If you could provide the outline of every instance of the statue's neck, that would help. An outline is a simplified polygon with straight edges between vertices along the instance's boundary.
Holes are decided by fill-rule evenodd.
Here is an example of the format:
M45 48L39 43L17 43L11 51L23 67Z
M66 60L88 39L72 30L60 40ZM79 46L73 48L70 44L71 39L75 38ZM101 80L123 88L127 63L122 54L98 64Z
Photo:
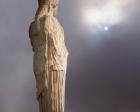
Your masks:
M41 5L37 10L35 18L37 20L44 16L47 16L49 13L49 9L48 5Z
M42 10L49 11L49 6L47 5L42 5L40 6L39 6L38 10Z

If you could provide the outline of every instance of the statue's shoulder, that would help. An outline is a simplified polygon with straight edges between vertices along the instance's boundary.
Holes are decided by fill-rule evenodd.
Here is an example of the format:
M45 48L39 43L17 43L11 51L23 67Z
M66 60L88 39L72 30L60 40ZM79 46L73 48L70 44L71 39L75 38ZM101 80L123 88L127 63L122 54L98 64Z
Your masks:
M31 39L34 35L35 36L39 34L39 26L38 26L36 21L34 21L30 24L29 31L29 36Z

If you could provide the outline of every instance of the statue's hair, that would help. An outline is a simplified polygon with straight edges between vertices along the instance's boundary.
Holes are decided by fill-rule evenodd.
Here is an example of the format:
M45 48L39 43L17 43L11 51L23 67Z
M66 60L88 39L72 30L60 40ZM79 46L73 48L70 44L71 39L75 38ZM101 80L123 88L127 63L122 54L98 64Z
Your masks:
M43 5L49 5L50 4L50 0L38 0L38 3L39 7Z

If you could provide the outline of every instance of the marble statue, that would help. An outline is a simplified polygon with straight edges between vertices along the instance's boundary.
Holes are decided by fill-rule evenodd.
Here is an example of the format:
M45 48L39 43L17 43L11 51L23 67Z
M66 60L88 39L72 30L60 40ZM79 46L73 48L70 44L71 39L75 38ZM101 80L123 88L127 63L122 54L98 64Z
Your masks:
M39 101L39 112L64 112L65 102L65 83L67 67L67 63L68 51L65 45L64 36L64 31L56 16L57 16L57 12L58 8L59 0L38 0L39 7L38 8L35 16L35 20L31 23L29 30L29 35L34 55L33 58L34 60L33 65L36 82L36 83L37 92L36 92L38 103Z

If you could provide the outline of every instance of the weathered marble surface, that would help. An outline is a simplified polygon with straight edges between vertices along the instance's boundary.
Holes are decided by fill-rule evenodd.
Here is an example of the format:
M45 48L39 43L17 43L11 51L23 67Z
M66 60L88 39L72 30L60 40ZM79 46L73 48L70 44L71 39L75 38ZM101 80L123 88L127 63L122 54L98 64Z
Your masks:
M56 17L59 0L50 0L50 2L47 0L38 0L39 4L39 8L38 9L35 17L35 21L31 23L29 31L29 35L34 54L34 64L33 62L34 68L34 72L36 80L37 94L37 98L39 102L39 104L40 112L64 112L65 100L65 81L66 77L67 59L68 53L64 40L64 32L62 27L58 21Z

